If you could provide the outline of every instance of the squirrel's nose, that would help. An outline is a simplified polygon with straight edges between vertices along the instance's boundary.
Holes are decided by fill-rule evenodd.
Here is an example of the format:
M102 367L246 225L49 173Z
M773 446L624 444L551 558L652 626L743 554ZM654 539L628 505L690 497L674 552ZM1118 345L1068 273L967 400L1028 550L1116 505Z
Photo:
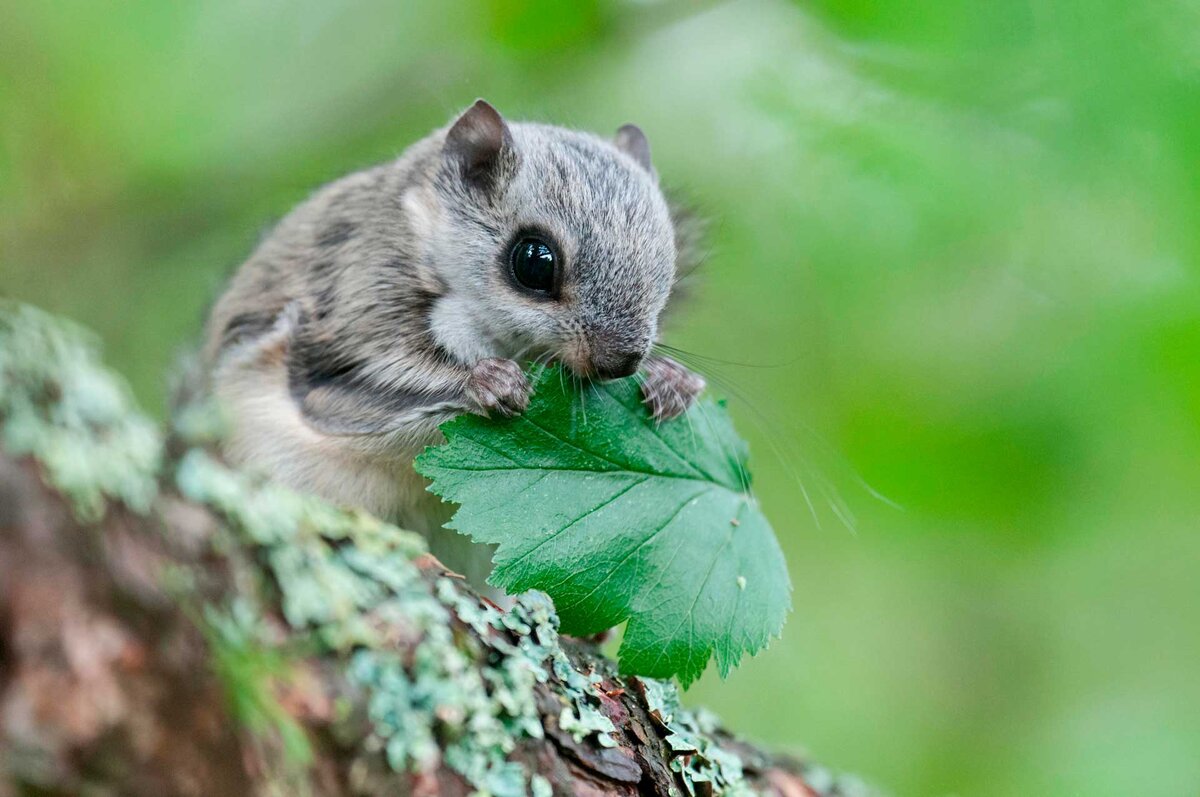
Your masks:
M615 351L600 355L594 356L592 365L597 376L603 379L613 379L631 376L637 371L641 364L644 354L640 351Z

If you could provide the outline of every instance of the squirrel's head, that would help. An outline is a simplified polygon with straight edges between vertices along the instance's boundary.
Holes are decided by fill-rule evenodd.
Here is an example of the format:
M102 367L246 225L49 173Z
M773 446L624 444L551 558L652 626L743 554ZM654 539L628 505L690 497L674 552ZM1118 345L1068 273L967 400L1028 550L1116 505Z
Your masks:
M473 334L484 335L502 356L526 359L554 356L580 375L613 378L633 374L648 353L674 280L676 252L671 216L650 162L648 141L636 126L625 125L612 140L541 124L507 123L492 106L480 99L446 130L432 181L409 201L422 228L426 262L436 269L448 292L430 318L434 334L444 342L454 340L468 324Z

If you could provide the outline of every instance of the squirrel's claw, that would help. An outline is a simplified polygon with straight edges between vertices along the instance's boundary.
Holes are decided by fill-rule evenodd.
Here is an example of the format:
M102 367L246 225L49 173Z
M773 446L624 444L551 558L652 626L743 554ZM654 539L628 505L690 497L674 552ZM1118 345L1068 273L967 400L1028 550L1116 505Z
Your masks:
M528 379L518 363L509 359L489 358L478 361L473 367L467 379L466 388L467 395L473 405L472 411L489 416L497 415L511 417L523 413L528 405L531 389Z
M674 360L659 356L651 356L642 365L642 390L643 402L650 410L652 417L659 422L680 416L686 411L706 386L705 380Z

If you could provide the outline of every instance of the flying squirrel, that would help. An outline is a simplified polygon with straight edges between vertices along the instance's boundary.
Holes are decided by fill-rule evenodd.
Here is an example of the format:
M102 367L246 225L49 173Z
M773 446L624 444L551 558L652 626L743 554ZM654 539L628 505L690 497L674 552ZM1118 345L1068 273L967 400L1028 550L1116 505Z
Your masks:
M282 219L238 270L210 313L201 363L208 389L224 408L230 426L223 453L232 463L262 471L277 483L376 515L430 537L434 552L446 558L446 510L411 466L423 447L441 441L438 425L463 412L508 416L524 412L532 389L521 362L555 360L583 379L611 380L639 373L644 400L655 420L679 416L704 388L704 380L680 364L651 352L676 276L683 233L658 185L646 137L636 125L623 125L612 140L551 125L508 121L481 99L446 126L412 145L397 160L345 176L320 189Z

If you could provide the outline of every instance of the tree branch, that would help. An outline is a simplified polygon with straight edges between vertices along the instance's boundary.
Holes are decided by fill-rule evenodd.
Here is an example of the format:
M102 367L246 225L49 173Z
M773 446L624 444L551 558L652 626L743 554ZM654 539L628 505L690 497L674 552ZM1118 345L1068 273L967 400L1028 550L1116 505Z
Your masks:
M552 605L540 592L519 596L507 611L478 596L425 552L419 538L360 513L345 512L228 469L213 452L221 421L211 408L197 404L179 415L169 445L133 407L125 389L97 360L87 334L29 308L0 304L0 797L30 794L207 795L646 795L771 794L789 797L866 793L859 784L802 761L776 757L730 737L709 714L683 709L672 683L619 675L593 644L559 637Z

